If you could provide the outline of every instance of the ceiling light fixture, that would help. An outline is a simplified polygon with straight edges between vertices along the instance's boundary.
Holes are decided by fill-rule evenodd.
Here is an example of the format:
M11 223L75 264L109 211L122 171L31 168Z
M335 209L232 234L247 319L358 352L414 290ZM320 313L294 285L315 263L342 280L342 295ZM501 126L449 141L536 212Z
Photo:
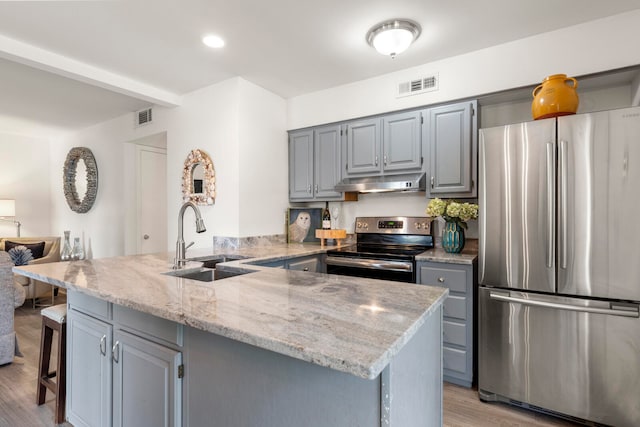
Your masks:
M208 35L204 37L203 36L202 42L206 45L212 48L220 48L224 47L225 43L223 39L218 36L214 35Z
M402 19L394 19L377 24L369 30L366 37L368 44L375 48L378 52L384 55L390 55L392 59L397 55L404 51L419 37L421 30L420 25L413 21Z

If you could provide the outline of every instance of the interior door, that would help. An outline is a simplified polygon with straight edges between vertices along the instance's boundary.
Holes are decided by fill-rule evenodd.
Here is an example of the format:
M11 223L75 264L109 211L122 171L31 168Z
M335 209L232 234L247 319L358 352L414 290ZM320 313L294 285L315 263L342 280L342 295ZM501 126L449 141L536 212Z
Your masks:
M479 282L487 286L524 289L551 292L555 291L555 148L556 125L555 119L550 119L481 130L479 144L479 207Z
M629 108L596 113L562 117L558 119L558 293L640 301L640 288L637 283L640 272L640 265L635 258L637 238L640 234L638 186L640 179L640 108Z
M138 145L137 154L137 176L138 180L137 193L138 206L137 225L137 253L141 254L161 252L166 252L168 247L167 228L166 161L166 149Z

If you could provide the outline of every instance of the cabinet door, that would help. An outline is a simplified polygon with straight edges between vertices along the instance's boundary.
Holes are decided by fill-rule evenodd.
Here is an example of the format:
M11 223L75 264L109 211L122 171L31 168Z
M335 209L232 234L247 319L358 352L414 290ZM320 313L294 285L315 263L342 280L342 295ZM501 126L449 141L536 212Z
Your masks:
M335 185L339 183L341 179L341 138L339 125L332 125L318 128L314 130L314 191L316 200L342 199L342 193L335 191Z
M113 381L113 427L151 426L168 427L181 425L182 410L182 380L179 376L179 368L182 363L182 353L135 336L123 331L114 332Z
M422 115L419 111L391 115L383 117L383 130L384 134L383 141L384 152L383 159L383 171L421 170L422 166L421 131L421 125Z
M448 288L450 292L444 303L443 314L443 375L445 381L470 388L474 379L476 352L476 325L474 311L474 292L476 280L473 266L433 262L418 262L417 283Z
M313 200L313 130L306 130L304 131L296 132L289 134L289 196L290 200Z
M309 257L305 257L300 259L292 260L287 263L287 269L293 270L304 271L319 272L320 264L319 260L317 256L313 256Z
M427 197L439 197L443 196L460 197L477 197L477 187L475 183L477 179L477 140L476 101L447 105L427 110L428 123L425 127L428 142L429 152L430 183Z
M381 173L382 167L381 149L382 145L381 130L381 119L377 118L348 123L346 126L346 173L349 176L363 174Z
M67 365L67 392L67 416L70 423L77 427L84 426L111 426L111 405L112 371L111 357L112 341L112 326L106 323L80 313L74 310L69 310L68 322Z

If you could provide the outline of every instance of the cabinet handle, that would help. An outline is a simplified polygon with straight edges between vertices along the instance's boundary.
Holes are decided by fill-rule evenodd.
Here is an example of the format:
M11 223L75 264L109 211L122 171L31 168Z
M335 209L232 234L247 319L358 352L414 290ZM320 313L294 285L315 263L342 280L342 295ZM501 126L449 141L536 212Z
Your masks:
M112 349L112 358L115 363L119 363L119 355L118 357L119 351L119 340L118 342L117 340Z
M315 193L318 193L318 186L316 183L315 188Z
M431 186L432 190L434 187L434 178L432 175L430 180Z
M443 277L439 277L438 280L438 282L443 283L445 282L445 278Z
M379 162L378 157L376 154L375 159L375 166L378 166L378 160Z
M308 193L311 193L311 184L308 185L308 191L307 189Z
M106 335L103 335L100 341L100 351L101 355L105 356L106 354Z
M387 155L384 155L383 160L385 167L387 164Z

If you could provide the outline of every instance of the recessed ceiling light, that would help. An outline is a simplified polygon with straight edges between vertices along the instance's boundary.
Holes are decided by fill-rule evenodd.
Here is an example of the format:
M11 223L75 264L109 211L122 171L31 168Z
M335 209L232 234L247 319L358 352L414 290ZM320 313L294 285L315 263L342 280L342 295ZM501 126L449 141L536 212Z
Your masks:
M204 44L212 48L222 48L225 44L224 40L218 36L214 35L208 35L202 38L202 40Z
M421 29L418 23L409 20L397 19L383 22L371 28L366 35L367 42L379 52L384 55L389 55L393 58L404 51L420 36Z

